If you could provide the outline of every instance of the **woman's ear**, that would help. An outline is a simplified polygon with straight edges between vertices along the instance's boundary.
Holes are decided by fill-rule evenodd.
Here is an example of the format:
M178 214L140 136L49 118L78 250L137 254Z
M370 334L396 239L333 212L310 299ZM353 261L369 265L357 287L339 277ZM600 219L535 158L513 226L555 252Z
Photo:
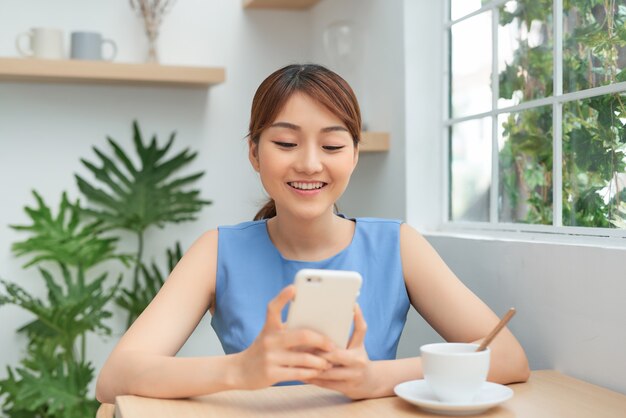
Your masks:
M256 172L259 172L260 168L259 169L258 148L258 144L251 140L248 141L249 149L249 160L252 166Z

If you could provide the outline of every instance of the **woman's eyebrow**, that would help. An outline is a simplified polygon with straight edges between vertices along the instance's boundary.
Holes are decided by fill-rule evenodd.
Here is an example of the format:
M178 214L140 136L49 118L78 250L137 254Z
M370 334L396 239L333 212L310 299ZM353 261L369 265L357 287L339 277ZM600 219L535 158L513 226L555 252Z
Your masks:
M285 128L297 131L301 131L301 127L297 125L287 122L276 122L269 126L273 128L274 127ZM347 128L339 125L332 126L326 127L321 129L320 132L326 133L336 131L342 131L349 132Z
M349 132L348 129L342 126L331 126L321 129L321 132L325 133L329 132L338 131L342 131Z
M301 131L301 127L297 125L291 123L285 122L276 122L271 125L270 124L270 128L275 127L280 127L289 129L297 131Z

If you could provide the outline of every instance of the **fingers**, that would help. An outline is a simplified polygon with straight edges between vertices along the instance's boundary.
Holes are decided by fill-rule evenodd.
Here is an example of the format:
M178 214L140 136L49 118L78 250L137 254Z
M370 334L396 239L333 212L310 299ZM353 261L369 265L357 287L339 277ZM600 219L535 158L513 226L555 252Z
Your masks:
M263 352L270 353L278 353L278 355L284 355L284 353L288 353L305 354L320 358L321 363L325 364L329 362L321 356L335 349L331 340L323 335L310 330L280 330L278 331L271 331L259 336L256 342ZM280 357L274 357L275 363L282 364Z
M326 370L323 370L316 379L326 381L354 381L361 380L363 373L361 368L347 367L333 367Z
M309 381L317 378L321 372L321 370L310 368L281 367L276 370L273 375L275 378L273 383L280 382L297 380L300 381Z
M315 331L303 329L298 329L294 330L289 330L283 334L283 343L286 348L296 348L301 347L309 351L319 351L328 352L334 350L334 344L329 338Z
M281 313L283 309L290 300L292 300L295 294L295 286L290 285L281 290L281 291L273 300L268 303L266 320L265 327L267 328L278 329L282 328L282 320Z
M356 348L363 345L367 329L367 325L365 321L361 310L359 305L355 303L354 328L352 336L348 345L348 349Z
M332 364L339 367L355 367L357 368L366 366L368 360L367 356L364 352L358 352L358 350L337 350L327 353L319 353L318 355L326 360Z
M327 370L332 366L329 362L321 357L313 354L302 352L287 351L280 353L280 363L282 367L315 369L319 371Z

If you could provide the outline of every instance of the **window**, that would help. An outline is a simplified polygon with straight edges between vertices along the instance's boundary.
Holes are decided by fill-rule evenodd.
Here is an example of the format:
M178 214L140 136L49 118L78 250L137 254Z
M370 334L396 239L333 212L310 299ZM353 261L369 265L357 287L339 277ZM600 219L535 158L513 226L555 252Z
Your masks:
M447 68L447 115L444 122L447 134L448 176L447 212L449 223L500 229L510 226L523 230L626 237L626 0L450 0L448 18L445 26L449 56Z

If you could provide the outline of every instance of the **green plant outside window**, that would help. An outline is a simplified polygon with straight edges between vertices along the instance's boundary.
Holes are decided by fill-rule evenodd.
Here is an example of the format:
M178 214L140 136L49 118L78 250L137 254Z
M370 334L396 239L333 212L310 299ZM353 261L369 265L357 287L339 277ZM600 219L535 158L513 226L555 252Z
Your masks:
M486 191L479 199L488 200L497 195L496 210L491 219L498 222L603 228L626 228L626 108L625 85L619 84L626 81L626 1L606 0L561 0L474 1L463 5L460 0L451 0L451 18L461 20L450 25L450 34L453 39L456 25L486 16L497 19L498 32L491 37L497 43L495 63L496 75L492 77L493 106L489 112L474 111L475 118L484 118L487 112L494 120L494 137L498 146L497 193ZM455 88L456 84L451 81L450 142L454 143L455 125L473 117L472 112L458 113L455 96L469 87ZM454 208L476 206L476 202L459 202L464 196L451 192L451 219L470 219L460 214L452 215ZM454 51L455 41L451 39L451 70L462 65L453 61L461 55ZM492 55L492 45L483 45L479 53ZM459 15L461 9L477 14L464 18ZM451 153L451 166L459 165ZM453 184L455 174L452 168L450 173ZM553 11L553 3L561 7ZM488 154L483 160L492 161ZM561 158L554 162L555 155Z

